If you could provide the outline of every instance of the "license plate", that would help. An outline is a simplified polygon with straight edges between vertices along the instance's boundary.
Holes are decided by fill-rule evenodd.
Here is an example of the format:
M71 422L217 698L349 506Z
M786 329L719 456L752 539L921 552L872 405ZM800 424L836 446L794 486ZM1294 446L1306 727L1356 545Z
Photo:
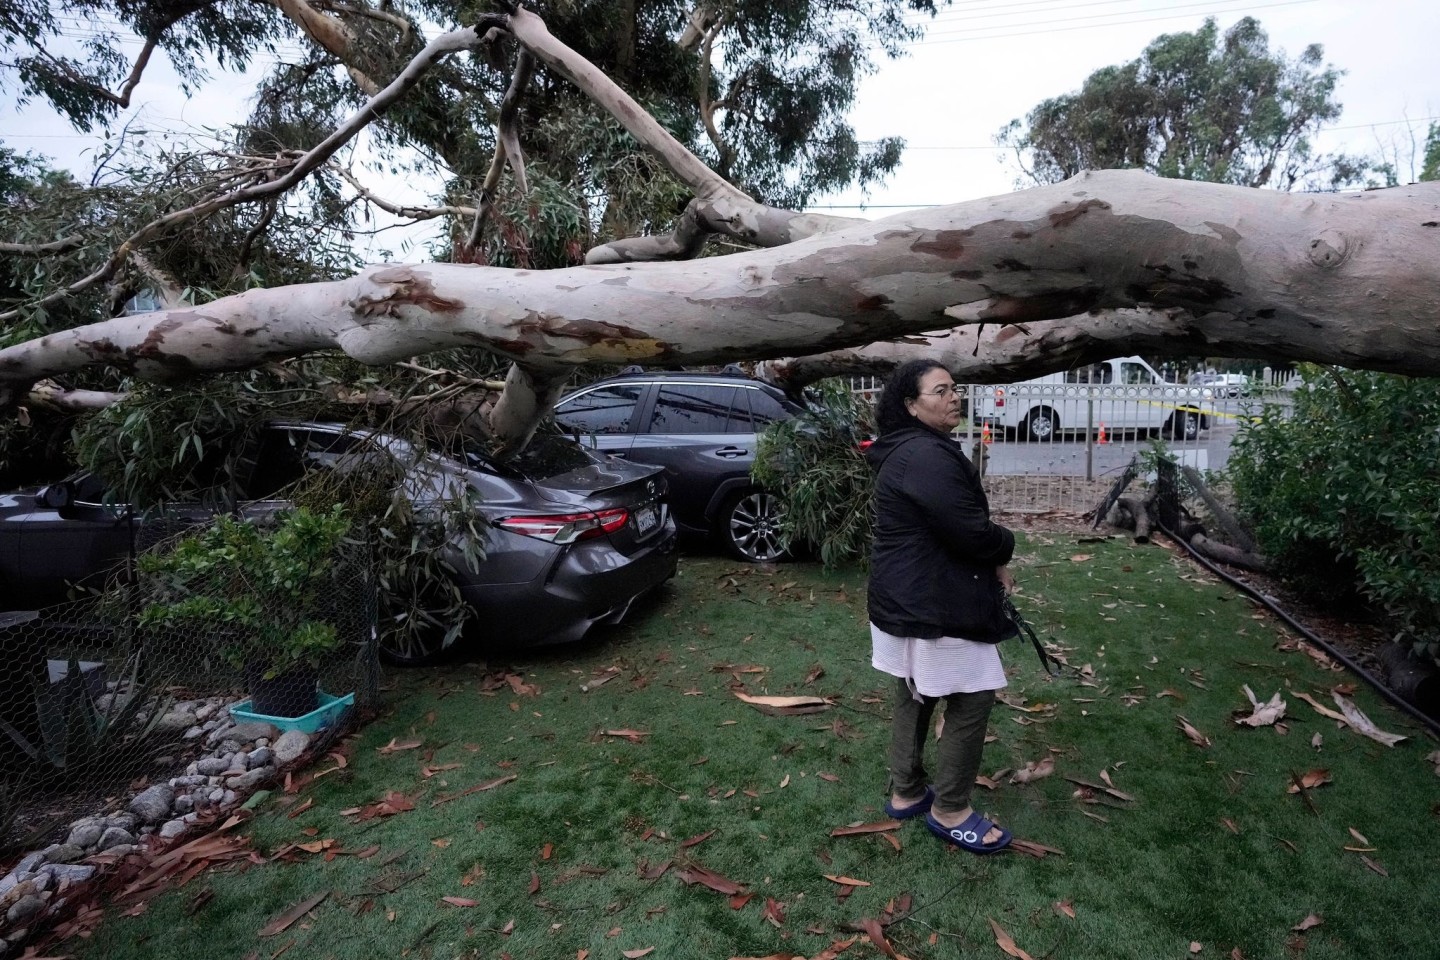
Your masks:
M635 514L637 529L639 533L643 535L656 527L659 522L659 514L654 506L647 505L638 509Z

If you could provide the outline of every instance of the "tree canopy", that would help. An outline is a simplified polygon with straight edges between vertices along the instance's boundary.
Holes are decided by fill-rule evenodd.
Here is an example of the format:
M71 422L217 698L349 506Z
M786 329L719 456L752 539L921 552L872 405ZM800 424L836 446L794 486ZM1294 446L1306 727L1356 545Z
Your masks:
M255 123L240 132L252 148L171 162L165 173L203 171L95 251L73 282L0 316L24 323L124 278L153 252L231 216L246 237L267 234L288 202L296 229L322 229L366 194L336 157L358 131L379 123L396 143L422 144L454 173L451 202L410 215L450 217L455 264L379 266L336 281L261 288L253 270L237 293L200 306L176 305L152 315L105 320L0 350L4 401L21 404L39 381L100 369L170 381L208 371L241 370L319 351L339 351L365 364L385 364L443 348L504 358L514 364L483 417L490 436L500 445L522 445L577 367L633 362L706 363L846 348L961 323L993 349L977 365L1018 376L1151 344L1151 351L1309 359L1418 373L1433 359L1433 192L1418 189L1353 200L1289 201L1271 191L1163 186L1142 175L1090 174L1048 188L872 223L797 213L770 200L799 198L822 175L809 166L785 98L815 81L809 137L844 103L861 63L861 26L885 42L910 32L901 2L707 6L689 12L666 5L556 4L552 15L577 48L526 7L452 12L466 25L430 36L388 7L316 7L285 0L279 31L300 30L318 52L313 64L262 94ZM1266 73L1264 33L1247 20L1227 34L1227 46L1256 61L1254 82L1317 90L1301 128L1331 113L1332 71L1311 77L1318 49L1294 67ZM1294 168L1305 144L1293 139L1257 166L1245 150L1215 153L1208 172ZM41 258L68 233L58 224L12 249ZM622 158L642 157L658 175L615 180ZM854 179L881 170L826 142ZM727 240L738 253L678 264L700 253L711 236ZM631 218L622 196L648 196L644 218ZM606 129L609 152L586 153L586 137ZM459 175L462 167L488 155L483 181ZM638 101L615 77L649 77ZM553 271L503 268L573 265L587 245L586 266ZM1234 109L1268 117L1266 106L1246 101ZM769 153L794 133L797 153ZM1175 150L1196 172L1201 151ZM306 97L307 77L333 86ZM667 214L652 201L662 194L676 201ZM764 187L741 187L761 169Z
M1270 49L1268 37L1256 19L1247 16L1222 33L1212 17L1195 32L1161 35L1135 60L1093 72L1079 91L1044 100L1022 120L1013 120L998 134L998 142L1013 149L1027 175L1036 183L1054 183L1087 169L1136 168L1164 177L1283 189L1336 189L1363 183L1371 165L1364 158L1315 154L1310 138L1342 112L1334 92L1343 72L1325 63L1322 46L1313 43L1293 59Z

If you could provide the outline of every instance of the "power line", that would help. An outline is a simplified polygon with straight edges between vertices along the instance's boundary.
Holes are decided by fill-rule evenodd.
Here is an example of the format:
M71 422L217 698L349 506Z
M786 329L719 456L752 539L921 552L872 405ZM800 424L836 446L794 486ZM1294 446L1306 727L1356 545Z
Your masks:
M1118 3L1134 3L1138 0L1087 0L1087 2L1070 4L1038 10L1029 10L1022 13L987 12L943 19L934 22L944 26L971 21L1038 15L1028 23L998 24L993 27L981 27L977 29L1000 29L1015 26L1027 26L1040 23L1061 23L1083 20L1120 17L1129 17L1170 10L1182 10L1214 3L1240 3L1243 7L1249 0L1208 0L1201 2L1168 5L1153 9L1131 10L1097 14L1059 20L1054 20L1042 15L1098 6L1112 6ZM986 6L987 11L1009 9L1007 6ZM963 27L961 31L938 32L933 35L942 35L946 33L963 32ZM1029 6L1032 4L1020 4L1015 6Z
M1062 27L1042 27L1001 34L979 34L948 39L923 39L901 42L901 47L912 48L921 46L1014 38L1052 33L1125 26L1181 19L1191 19L1196 16L1214 13L1233 13L1246 8L1213 9L1196 14L1177 14L1096 24L1080 24ZM1249 6L1249 11L1313 3L1318 0L1282 0L1278 2ZM993 29L1005 29L997 26ZM879 45L872 42L871 46Z

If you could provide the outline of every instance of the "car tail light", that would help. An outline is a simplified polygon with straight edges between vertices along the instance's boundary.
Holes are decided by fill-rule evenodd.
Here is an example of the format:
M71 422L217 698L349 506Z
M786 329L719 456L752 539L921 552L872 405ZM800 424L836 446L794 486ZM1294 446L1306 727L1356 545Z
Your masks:
M994 404L996 408L1005 407L1005 398L1003 389L997 387L994 391Z
M497 521L495 525L512 532L559 544L568 544L582 540L592 539L617 530L624 526L629 517L629 512L621 507L596 512L508 517Z

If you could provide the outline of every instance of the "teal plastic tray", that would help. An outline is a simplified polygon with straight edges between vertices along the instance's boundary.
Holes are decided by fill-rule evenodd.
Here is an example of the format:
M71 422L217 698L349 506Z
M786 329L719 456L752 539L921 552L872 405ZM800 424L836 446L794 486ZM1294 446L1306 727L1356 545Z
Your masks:
M353 705L356 694L352 693L339 697L317 690L319 706L305 715L291 718L270 716L249 711L251 700L247 699L234 704L228 709L232 717L237 723L259 722L268 723L283 731L296 730L309 734L329 725L347 708Z

